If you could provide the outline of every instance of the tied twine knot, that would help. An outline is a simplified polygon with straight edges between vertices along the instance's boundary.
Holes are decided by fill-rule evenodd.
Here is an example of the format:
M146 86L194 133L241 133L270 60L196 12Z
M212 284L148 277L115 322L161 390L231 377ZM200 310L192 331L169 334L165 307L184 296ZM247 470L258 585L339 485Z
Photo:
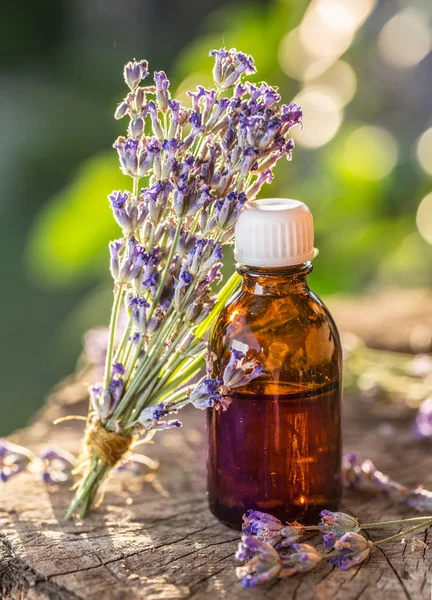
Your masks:
M113 468L129 449L133 440L133 436L124 436L108 430L104 427L99 420L93 423L88 430L85 441L86 447L91 450L103 461Z

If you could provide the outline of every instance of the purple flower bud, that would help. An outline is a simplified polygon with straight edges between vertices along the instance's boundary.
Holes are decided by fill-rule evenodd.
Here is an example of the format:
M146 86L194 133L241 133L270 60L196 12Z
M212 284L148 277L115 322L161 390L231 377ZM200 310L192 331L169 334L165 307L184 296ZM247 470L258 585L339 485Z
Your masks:
M126 83L132 91L137 87L141 80L148 76L148 63L146 60L142 60L138 62L135 61L127 63L124 68L124 78Z
M139 141L135 139L129 138L127 140L123 137L119 137L114 144L114 148L117 150L121 166L123 173L132 177L136 175L138 166Z
M353 532L349 532L336 541L334 547L337 552L337 555L329 558L328 561L333 564L335 564L342 570L346 570L365 561L372 549L373 543L367 540L360 534Z
M47 448L41 452L41 458L44 463L42 474L42 478L44 482L50 485L56 485L64 483L70 480L72 476L71 473L73 467L75 463L75 457L70 453L58 448Z
M267 542L276 548L288 546L299 540L304 533L304 527L296 523L289 525L285 525L278 519L269 514L253 510L249 510L243 516L242 532L246 535L256 535L259 539Z
M176 163L175 157L178 151L180 146L180 142L175 138L168 140L164 140L162 147L165 152L161 175L161 181L169 180L168 179L175 169Z
M128 232L132 230L131 225L130 219L126 209L126 204L129 200L129 193L127 192L113 191L108 197L115 219L122 229Z
M118 375L122 376L125 372L125 368L123 364L119 362L117 362L112 365L111 376Z
M258 151L251 146L244 151L243 156L241 163L240 169L240 173L242 177L246 177L249 173L253 169L257 159Z
M158 104L160 110L164 113L168 111L169 94L168 90L170 83L164 71L154 72L154 80L156 84L156 100Z
M196 114L201 112L200 102L201 98L204 98L206 93L205 89L201 86L197 86L197 92L192 92L188 91L187 94L191 99L192 97L193 106L193 110Z
M200 113L194 111L190 117L189 120L190 125L191 123L192 129L192 133L196 135L202 130L202 117Z
M244 361L245 357L244 353L234 349L232 349L230 359L223 372L223 377L224 385L229 389L242 387L254 379L260 376L265 372L265 368L254 359L246 361Z
M333 548L336 540L342 537L346 532L358 532L360 529L360 524L355 518L345 513L337 512L333 512L326 510L320 512L321 517L321 521L319 525L322 527L321 534L323 534L323 539L324 547L327 549Z
M213 72L214 80L218 88L225 90L235 86L239 82L240 78L243 73L249 74L256 71L252 57L239 52L233 48L228 51L223 49L210 51L210 56L214 56L216 60Z
M222 407L225 411L225 406L220 389L222 383L222 379L218 378L204 377L196 384L189 397L189 401L197 408L202 410L208 408L217 408Z
M130 135L133 138L137 139L141 137L144 131L144 122L143 118L139 117L135 118L130 121L129 129Z
M246 196L243 192L239 194L235 192L230 192L225 198L224 200L220 200L215 203L215 217L217 226L225 230L233 228L243 207L247 200Z
M127 102L123 101L117 106L114 116L115 119L118 120L122 118L127 114L129 110L129 106Z
M154 135L161 143L164 139L164 135L162 127L160 121L158 117L158 112L157 108L156 103L152 100L144 107L142 112L144 117L145 115L150 114L153 130Z
M145 430L149 430L153 429L160 430L168 429L174 427L181 427L181 422L177 420L172 420L165 422L160 420L164 417L170 414L178 412L174 409L170 409L163 403L162 403L145 408L140 415L138 422Z
M26 470L33 457L32 453L24 447L14 444L3 439L0 439L0 481L5 483L13 477Z
M120 239L109 242L110 258L111 256L110 263L110 269L112 276L114 280L118 280L119 276L120 262L119 258L119 254L124 245L124 239Z
M146 89L141 87L138 87L135 92L133 96L132 94L131 102L134 101L137 109L138 110L142 109L146 102Z
M302 111L300 107L294 103L290 103L292 104L282 106L280 119L287 129L298 125L302 126Z
M281 119L275 117L267 122L266 128L262 135L258 141L257 146L259 150L265 150L270 144L273 141L281 126Z
M252 560L242 567L237 568L236 574L243 587L252 587L271 580L279 575L282 567L282 561L276 550L269 544L251 536L242 536L237 552L235 556L237 560L244 560L251 558Z
M103 403L102 399L103 395L103 385L99 383L90 386L88 389L90 396L90 400L93 410L100 416Z
M136 296L129 298L129 309L131 314L132 322L134 327L141 335L145 335L147 326L146 309L150 306L144 297Z

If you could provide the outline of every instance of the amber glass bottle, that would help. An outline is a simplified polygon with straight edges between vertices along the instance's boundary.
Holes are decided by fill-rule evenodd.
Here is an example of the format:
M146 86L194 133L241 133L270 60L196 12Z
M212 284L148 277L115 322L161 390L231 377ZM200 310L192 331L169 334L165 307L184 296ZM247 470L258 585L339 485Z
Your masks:
M231 527L240 528L243 514L250 508L270 513L283 521L317 522L321 509L337 510L341 493L341 423L340 410L341 388L341 349L336 327L326 307L308 287L307 276L312 270L310 259L314 257L312 216L304 204L290 200L268 199L247 204L236 227L236 257L239 262L238 269L243 279L241 290L227 304L211 334L210 347L214 357L214 375L221 376L233 348L246 352L246 358L257 359L265 368L265 373L231 393L233 401L226 411L209 409L207 458L209 503L212 511L220 520Z

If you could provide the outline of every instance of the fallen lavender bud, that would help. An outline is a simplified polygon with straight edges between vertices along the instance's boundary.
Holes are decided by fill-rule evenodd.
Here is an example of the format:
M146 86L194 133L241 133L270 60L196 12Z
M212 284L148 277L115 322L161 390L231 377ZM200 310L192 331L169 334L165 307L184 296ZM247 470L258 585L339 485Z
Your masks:
M277 548L289 546L294 543L300 540L305 530L303 526L297 523L293 523L285 525L278 519L269 514L254 510L249 510L243 515L242 532L246 535L256 535L257 538L266 542Z
M75 457L68 452L59 448L46 448L41 453L40 457L43 462L43 467L41 475L44 482L51 485L58 485L71 480L71 471L76 461Z
M303 573L312 570L323 558L314 547L308 544L292 544L293 554L281 555L274 549L272 545L258 538L243 535L236 555L236 560L242 560L251 559L246 565L236 569L236 574L244 587L252 587L271 580L276 577L288 577L298 573Z
M3 439L0 439L0 481L5 483L20 473L26 470L33 459L34 455L30 451L23 447L16 444L14 444Z
M348 532L335 542L334 547L337 554L327 559L330 563L338 566L342 571L358 565L367 559L373 547L373 543L358 533L354 532Z
M349 532L358 532L360 529L360 524L355 518L345 513L339 512L333 512L326 510L320 512L321 518L320 525L322 528L321 532L323 536L323 544L326 549L332 549L335 545L336 541Z

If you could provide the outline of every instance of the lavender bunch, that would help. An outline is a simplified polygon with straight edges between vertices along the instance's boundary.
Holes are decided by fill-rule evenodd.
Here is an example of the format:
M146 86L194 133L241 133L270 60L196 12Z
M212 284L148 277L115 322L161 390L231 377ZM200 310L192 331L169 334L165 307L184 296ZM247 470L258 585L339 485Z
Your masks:
M325 510L321 511L321 521L317 525L303 526L297 523L284 524L278 519L269 514L251 510L243 516L243 533L235 559L242 561L250 559L244 566L237 568L236 573L244 587L252 587L271 580L276 577L283 578L310 571L322 562L327 562L336 566L343 571L359 565L367 559L374 547L396 540L415 531L432 525L432 516L362 524L357 519L345 513ZM369 530L413 523L411 527L394 535L372 542L358 532L362 530ZM321 534L321 544L317 547L310 544L297 542L307 532ZM412 547L413 551L425 545L414 538Z
M281 105L279 92L265 83L257 85L244 81L246 76L255 72L254 59L234 49L209 52L214 58L214 89L197 86L196 92L189 92L190 106L184 106L170 95L170 82L164 72L154 72L154 84L144 85L149 74L147 61L130 62L125 66L124 77L129 90L115 112L115 119L128 118L127 135L118 138L114 144L122 172L131 178L131 190L114 190L108 197L114 217L122 231L122 237L110 243L110 269L115 284L103 380L90 388L91 410L84 439L84 450L80 465L81 480L66 517L84 515L92 503L103 480L127 452L137 437L150 430L178 427L182 423L170 417L188 402L201 409L210 407L227 409L231 390L262 374L262 368L246 354L233 350L221 379L206 376L192 389L189 384L202 367L206 352L205 335L227 298L237 286L238 276L233 276L215 297L214 290L221 280L222 246L232 241L235 223L246 201L255 198L264 183L271 181L273 168L281 157L291 160L294 145L289 129L301 123L301 109L295 104ZM116 343L119 317L124 312L126 317L120 338Z

